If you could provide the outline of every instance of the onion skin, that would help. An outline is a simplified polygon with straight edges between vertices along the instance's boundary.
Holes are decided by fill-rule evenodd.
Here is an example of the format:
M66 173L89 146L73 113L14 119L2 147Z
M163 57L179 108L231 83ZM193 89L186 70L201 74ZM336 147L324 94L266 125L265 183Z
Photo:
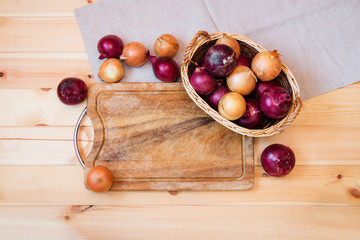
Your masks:
M124 69L122 64L120 60L119 59L111 58L106 60L100 65L99 72L98 74L99 78L106 82L113 83L118 81L122 79L124 75Z
M205 100L213 109L218 110L219 103L221 98L226 94L230 92L228 88L227 88L225 84L218 84L215 89L214 92L209 95L205 97Z
M85 83L80 79L72 77L70 77L62 80L59 84L57 88L57 93L59 100L63 103L67 105L75 105L80 103L86 98L87 94L87 87Z
M290 173L293 169L296 161L294 152L288 147L281 144L273 144L269 146L262 152L261 157L261 162L262 166L265 171L265 172L271 176L279 177L284 176Z
M274 79L280 74L282 66L282 64L279 53L277 53L277 50L275 50L271 52L266 51L258 53L253 59L251 64L251 68L257 77L258 78L263 81L270 81Z
M178 51L179 48L179 44L176 38L173 36L169 34L163 34L157 38L154 44L154 48L156 53L159 57L167 57L171 58L175 56Z
M261 111L260 107L259 102L255 97L254 97L249 96L245 97L246 104L246 108L245 112L242 117L234 122L240 126L250 129L258 129L262 127L264 121L264 117Z
M244 54L240 54L240 55L236 63L236 66L245 66L251 68L251 60L248 56Z
M122 53L124 46L123 41L118 37L114 35L106 35L100 39L97 45L97 48L100 54L99 59L112 58L119 58Z
M236 55L236 59L238 59L240 56L240 46L237 41L233 38L230 37L225 34L223 34L216 42L215 44L224 44L230 46L234 51Z
M231 91L236 92L242 95L243 96L249 95L254 89L256 84L256 77L252 71L251 70L251 69L245 66L236 66L234 70L227 78L227 84L229 88Z
M285 117L288 113L292 105L292 101L291 97L287 91L284 88L280 87L271 87L273 88L269 88L263 92L260 98L260 107L263 113L268 117L275 119L279 119Z
M230 92L226 94L221 98L221 99L218 106L219 113L226 119L231 120L236 120L240 118L244 113L246 108L246 102L244 98L239 94L234 92Z
M154 74L156 78L164 82L172 82L178 79L180 75L180 69L178 65L173 59L165 57L162 57L158 58L154 56L151 56L149 50L146 50L146 55L149 60L152 64Z
M256 97L260 98L260 97L265 90L269 88L276 87L280 87L280 85L277 81L273 80L272 81L266 82L258 81L256 84L255 88L253 92Z
M194 88L196 92L202 95L208 95L212 93L215 90L216 86L216 80L206 69L198 66L192 74L190 80L190 82L193 88Z
M131 42L126 45L120 58L122 60L123 60L129 65L133 67L139 67L143 65L144 65L147 60L146 52L147 50L144 45L139 42Z
M93 167L87 172L85 183L88 189L94 192L98 193L102 193L108 191L111 187L113 183L113 175L112 173L108 168L104 166L99 165L94 167Z
M227 45L223 44L218 44L211 47L210 47L205 56L204 62L204 66L213 76L221 78L221 77L225 77L231 73L235 67L236 61L235 57L236 55L233 49Z

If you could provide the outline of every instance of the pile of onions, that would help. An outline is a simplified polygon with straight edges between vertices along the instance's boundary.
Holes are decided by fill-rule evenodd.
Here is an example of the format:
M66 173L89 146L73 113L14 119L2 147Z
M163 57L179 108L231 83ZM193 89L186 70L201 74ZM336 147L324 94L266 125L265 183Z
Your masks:
M261 162L262 166L266 173L272 176L280 177L289 174L293 169L295 165L295 155L293 151L288 147L281 144L273 144L269 146L262 152L261 157Z
M139 42L131 42L127 44L126 45L120 58L120 59L125 61L128 65L135 67L139 67L146 63L146 59L147 61L146 50L147 50L144 45Z
M180 75L180 70L178 65L173 59L165 57L160 57L160 58L153 56L151 56L149 50L147 50L146 53L147 58L148 58L152 65L154 74L158 79L164 82L172 82L178 79Z
M159 57L166 57L171 58L175 56L179 48L179 44L176 38L173 36L169 34L163 34L157 38L154 44L154 48L156 53Z
M276 78L279 74L281 72L282 64L279 52L278 54L276 50L270 52L268 51L261 52L256 55L253 59L251 64L251 68L252 70L259 79L263 81L270 81Z
M124 69L122 64L120 60L115 58L111 58L106 60L101 64L101 65L99 69L98 75L100 79L106 82L113 83L118 81L122 79L124 75Z
M100 54L99 59L112 58L119 58L122 53L124 46L123 41L118 37L114 35L106 35L100 39L97 45L98 50Z
M233 49L236 55L236 59L238 59L240 56L240 46L237 41L233 38L230 37L225 34L224 34L216 41L215 45L218 44L223 44L227 45Z

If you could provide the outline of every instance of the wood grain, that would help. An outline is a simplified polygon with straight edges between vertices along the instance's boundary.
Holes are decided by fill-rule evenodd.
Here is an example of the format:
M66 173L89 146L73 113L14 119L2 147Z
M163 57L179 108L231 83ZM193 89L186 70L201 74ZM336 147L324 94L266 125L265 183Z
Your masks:
M10 17L0 17L0 35L2 36L0 39L0 52L84 52L85 50L81 37L80 31L76 23L76 19L72 17L66 18L52 18Z
M56 88L59 83L63 78L70 77L76 77L82 79L88 85L95 82L91 72L90 66L85 53L25 53L11 53L13 54L5 53L0 53L0 71L3 75L0 79L0 88L17 88L21 89L32 88Z
M360 234L358 223L360 219L360 207L309 206L305 208L300 206L277 206L269 208L268 206L208 206L138 207L92 206L75 206L28 206L0 207L1 212L3 217L0 222L4 229L0 234L1 239L41 239L46 232L53 239L144 239L144 235L149 239L261 239L340 239L357 239Z
M250 139L243 141L241 136L228 130L215 122L195 105L188 96L180 83L129 83L111 84L99 83L90 86L87 107L94 126L94 146L85 161L85 173L95 165L102 165L108 167L113 173L115 179L111 190L246 190L251 188L253 184L253 177L251 169L253 165L253 155L252 151L253 145ZM245 151L251 151L251 155L245 155L251 160L248 165L243 157L242 144Z
M249 191L181 191L177 192L151 191L130 191L108 192L104 194L96 194L86 189L84 185L84 171L80 165L70 166L60 165L54 166L48 165L44 166L28 165L0 165L0 205L94 205L147 206L191 205L196 206L219 205L231 206L246 205L267 205L270 209L274 206L282 206L286 205L295 206L301 205L305 207L310 206L360 206L360 198L358 194L360 190L359 166L296 166L291 174L283 178L268 177L259 165L255 167L255 183L253 189Z

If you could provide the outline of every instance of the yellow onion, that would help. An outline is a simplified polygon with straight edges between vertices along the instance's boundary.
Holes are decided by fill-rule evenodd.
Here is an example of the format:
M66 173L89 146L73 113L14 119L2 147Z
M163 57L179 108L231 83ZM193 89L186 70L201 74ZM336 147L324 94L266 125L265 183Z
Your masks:
M124 48L121 56L120 59L125 61L128 65L135 67L138 67L144 65L147 59L146 53L146 49L147 50L144 45L139 42L131 42L127 44L126 44Z
M175 56L179 48L179 44L176 38L173 36L169 34L163 34L157 38L154 44L154 48L156 53L159 57L167 57L171 58Z
M99 78L106 82L110 82L111 83L116 82L123 78L124 74L124 69L122 64L120 60L115 58L111 58L106 60L100 66L98 74Z
M221 98L221 99L218 106L219 113L225 118L229 120L236 120L240 118L244 113L246 109L246 102L244 98L239 94L235 92L230 92L226 94Z
M237 41L233 38L230 37L225 34L223 34L216 42L215 44L224 44L230 46L234 51L236 55L236 59L238 59L240 56L240 46Z
M256 77L252 71L251 70L251 69L245 66L236 66L234 70L227 78L227 84L229 88L232 92L236 92L242 95L243 96L249 95L254 89L256 85Z
M274 79L280 74L282 66L282 64L279 52L278 54L276 50L270 52L268 51L261 52L256 55L253 59L251 64L251 68L252 70L259 79L263 81L270 81Z

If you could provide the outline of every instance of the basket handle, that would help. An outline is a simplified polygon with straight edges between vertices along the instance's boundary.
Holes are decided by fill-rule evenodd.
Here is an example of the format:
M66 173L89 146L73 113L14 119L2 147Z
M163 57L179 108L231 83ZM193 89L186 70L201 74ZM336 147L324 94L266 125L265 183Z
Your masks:
M82 158L80 154L78 143L78 133L80 125L81 122L84 116L87 112L87 107L85 107L80 116L75 126L74 134L73 139L75 151L77 157L82 167L85 168L84 160Z
M205 37L203 38L209 39L210 37L208 33L209 32L203 31L198 31L190 42L186 48L183 59L183 62L191 60L190 59L190 54L197 41L200 37Z
M203 37L205 37L207 39L210 37L208 33L209 32L203 31L198 31L190 42L188 46L188 47L192 48L195 44L198 39L198 38Z

